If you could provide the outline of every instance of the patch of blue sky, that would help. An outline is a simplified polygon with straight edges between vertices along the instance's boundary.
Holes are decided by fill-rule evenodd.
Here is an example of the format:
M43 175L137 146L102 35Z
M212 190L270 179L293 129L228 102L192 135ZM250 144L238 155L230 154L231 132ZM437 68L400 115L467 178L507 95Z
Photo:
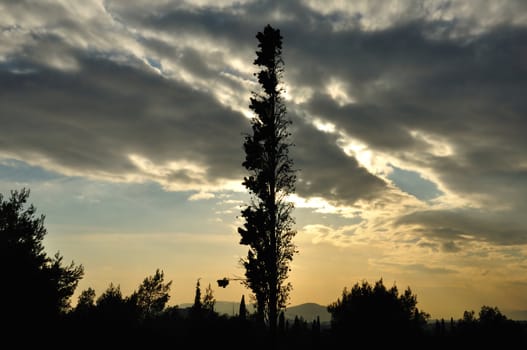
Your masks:
M163 69L160 61L159 60L152 57L148 57L147 55L146 60L149 65L157 69L158 69L161 73Z
M14 159L4 159L0 159L0 180L24 183L38 181L47 181L55 179L64 178L64 176L60 174L46 170L40 167L30 165L22 161Z
M60 234L106 232L139 233L168 233L172 232L189 233L221 233L228 229L227 224L218 223L211 201L220 202L219 197L208 200L189 201L188 198L194 193L188 191L174 192L165 190L158 184L153 182L137 183L120 183L80 177L70 177L30 165L22 161L4 158L0 163L0 193L7 197L11 190L30 189L28 202L35 205L38 215L42 214L46 216L45 224L49 232Z
M215 214L209 201L189 201L190 192L170 192L163 189L156 183L115 183L106 182L100 183L83 184L89 187L95 187L96 191L79 192L75 195L64 196L49 210L56 213L56 219L62 223L90 227L91 233L99 230L104 231L132 233L214 233L225 230L225 227L214 220Z
M430 201L440 196L444 193L440 191L435 183L423 178L420 173L413 171L400 168L391 165L393 170L388 177L398 188L405 192L414 196L420 200L425 201Z

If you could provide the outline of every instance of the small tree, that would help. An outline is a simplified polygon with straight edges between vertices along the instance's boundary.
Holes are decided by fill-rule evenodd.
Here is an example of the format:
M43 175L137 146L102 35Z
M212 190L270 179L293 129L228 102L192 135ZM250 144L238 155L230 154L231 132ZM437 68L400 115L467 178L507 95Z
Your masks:
M86 312L91 310L96 307L95 306L95 302L96 294L94 289L90 287L81 292L78 298L78 301L76 306L75 309L76 312Z
M107 289L97 298L96 305L99 309L104 309L111 310L118 309L125 303L125 299L124 299L119 285L115 285L111 282Z
M84 329L93 327L96 323L97 312L96 303L96 294L93 288L89 287L81 292L78 298L77 304L73 310L68 314L69 318L68 322L72 327L70 328L77 329Z
M164 274L162 270L156 269L155 275L146 277L141 284L136 292L133 293L131 297L134 301L142 317L151 316L161 312L170 298L169 293L172 280L164 284Z
M256 75L261 86L260 92L253 92L249 106L255 115L252 121L252 134L245 137L244 148L246 155L243 165L250 174L242 182L252 196L251 202L241 213L245 220L245 225L237 230L241 236L240 244L249 246L248 256L241 261L245 269L245 283L253 292L256 300L257 314L262 320L266 318L269 324L272 338L276 333L278 311L285 307L292 285L286 282L295 250L295 246L292 242L295 232L292 228L294 221L291 215L293 204L287 200L289 194L294 193L296 177L292 161L289 157L290 135L287 127L292 123L286 116L286 108L281 96L283 89L281 85L284 64L281 56L282 48L282 37L279 30L267 25L262 32L258 32L256 36L259 42L254 64L262 68Z
M210 283L209 282L208 286L205 291L205 296L204 294L202 305L204 310L206 310L210 312L214 312L214 308L215 304L216 301L214 297L212 288Z
M498 324L505 323L509 320L506 315L502 314L498 307L494 307L483 305L479 312L479 322L483 325L487 325L494 326Z
M239 308L239 318L243 320L245 320L247 316L247 309L246 307L244 295L242 295Z
M202 307L201 298L201 292L199 279L198 277L196 284L195 296L194 303L192 309L194 312L198 312L201 311Z
M109 331L113 328L120 328L124 329L133 325L136 325L139 320L138 310L136 304L135 297L124 297L121 291L120 286L110 283L109 287L97 298L96 305L96 312L101 326Z

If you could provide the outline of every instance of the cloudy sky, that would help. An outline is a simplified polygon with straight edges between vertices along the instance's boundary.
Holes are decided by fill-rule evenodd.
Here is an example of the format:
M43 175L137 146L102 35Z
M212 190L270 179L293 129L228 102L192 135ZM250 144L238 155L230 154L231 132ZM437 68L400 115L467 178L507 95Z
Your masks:
M30 188L30 200L46 218L46 249L83 265L86 273L77 291L93 286L99 296L112 281L127 295L159 267L172 282L171 305L192 301L196 279L213 286L216 299L237 301L250 293L237 282L222 290L215 284L216 278L244 276L238 260L246 254L246 247L239 245L240 206L249 200L242 183L243 135L250 131L249 96L258 86L253 76L257 34L267 23L282 30L285 98L295 145L291 154L298 172L297 192L294 196L298 254L293 259L291 305L312 301L325 305L337 300L343 289L365 279L371 283L381 278L387 286L410 287L417 295L420 308L436 317L460 318L464 310L478 310L483 305L498 306L507 316L527 318L527 10L526 1L449 1L445 0L371 1L177 1L162 0L24 1L0 2L0 192L7 196L12 189Z

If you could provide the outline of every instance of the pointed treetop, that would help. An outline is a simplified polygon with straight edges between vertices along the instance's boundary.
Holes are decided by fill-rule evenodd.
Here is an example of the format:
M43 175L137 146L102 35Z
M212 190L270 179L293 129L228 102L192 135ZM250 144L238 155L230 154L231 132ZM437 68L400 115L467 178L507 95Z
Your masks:
M273 65L275 58L281 54L282 44L282 37L279 29L275 29L268 24L264 29L263 33L259 31L256 36L259 42L258 46L261 50L257 52L257 57L254 62L255 65L266 66L268 67Z

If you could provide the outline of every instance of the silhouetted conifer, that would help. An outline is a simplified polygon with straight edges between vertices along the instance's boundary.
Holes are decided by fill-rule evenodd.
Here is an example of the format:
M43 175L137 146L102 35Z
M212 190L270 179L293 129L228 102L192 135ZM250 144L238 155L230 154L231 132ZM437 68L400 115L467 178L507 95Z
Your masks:
M244 295L242 295L239 308L239 318L243 320L245 320L247 316L247 309L246 307Z
M256 36L259 42L254 64L262 68L256 75L261 87L260 91L253 93L249 106L255 115L252 121L252 134L245 137L244 148L246 155L243 165L249 172L249 176L245 177L243 183L253 198L250 203L241 213L245 221L243 228L237 229L241 236L240 244L249 246L248 256L241 261L245 268L246 284L253 292L256 300L257 315L262 319L267 318L272 336L276 334L278 311L285 307L292 285L286 282L290 268L289 266L295 252L295 247L292 242L295 232L292 228L294 221L290 214L294 206L286 197L294 192L296 177L293 167L293 161L289 158L290 136L288 128L291 122L286 116L286 108L281 95L283 91L281 84L284 63L281 56L282 50L282 37L279 30L267 25L262 32L258 32Z
M279 315L278 322L278 330L279 334L284 334L285 332L285 315L283 311L281 311Z
M195 294L194 303L192 308L194 312L198 312L201 311L202 307L201 296L201 292L199 278L196 283L196 287Z

